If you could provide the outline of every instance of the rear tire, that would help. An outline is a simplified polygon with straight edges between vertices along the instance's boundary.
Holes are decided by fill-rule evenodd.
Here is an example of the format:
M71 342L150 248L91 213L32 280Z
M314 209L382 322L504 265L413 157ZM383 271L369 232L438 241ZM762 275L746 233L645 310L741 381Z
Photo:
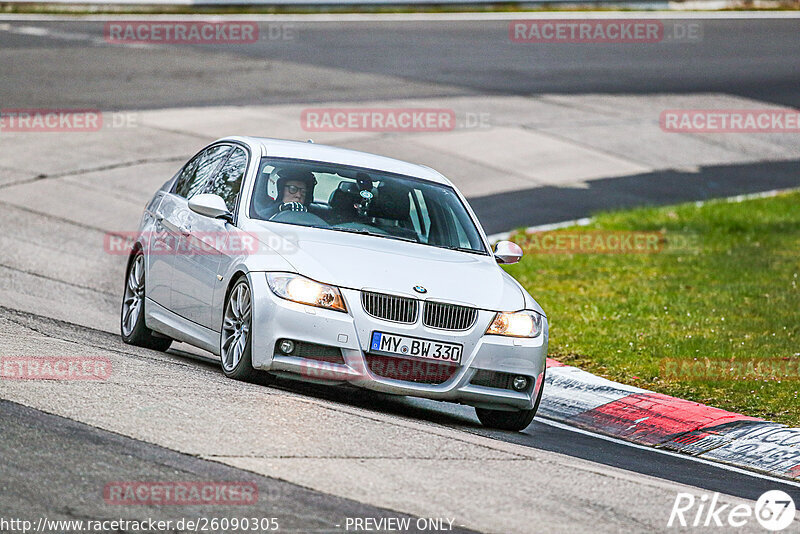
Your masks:
M475 408L476 414L481 423L486 427L503 430L517 431L521 431L528 427L533 420L538 410L544 388L545 371L543 371L541 377L542 383L535 401L533 408L529 410L513 411L507 411L479 408Z
M144 309L146 294L145 289L144 256L141 251L137 251L129 263L128 269L126 273L126 279L120 316L120 330L123 341L128 344L160 351L166 351L172 343L172 339L157 335L145 326Z

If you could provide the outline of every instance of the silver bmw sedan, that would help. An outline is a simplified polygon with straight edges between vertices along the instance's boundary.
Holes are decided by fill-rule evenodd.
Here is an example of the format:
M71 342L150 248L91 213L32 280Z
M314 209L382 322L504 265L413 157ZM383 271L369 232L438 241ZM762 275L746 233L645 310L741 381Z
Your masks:
M205 147L157 191L145 209L129 256L121 315L121 332L124 342L163 351L176 339L219 355L224 375L239 380L252 380L265 373L326 384L347 384L391 394L406 395L472 405L484 426L521 431L531 423L542 395L548 340L548 322L542 308L499 264L519 262L523 251L512 242L500 241L493 249L465 198L445 177L430 168L375 155L323 145L263 138L229 137Z

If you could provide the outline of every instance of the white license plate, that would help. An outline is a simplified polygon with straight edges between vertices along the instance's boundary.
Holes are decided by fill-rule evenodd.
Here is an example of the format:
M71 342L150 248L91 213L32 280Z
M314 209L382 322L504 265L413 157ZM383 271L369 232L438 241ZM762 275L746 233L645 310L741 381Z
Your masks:
M458 344L446 343L412 337L384 333L375 331L372 335L370 347L370 352L376 352L428 359L457 364L461 363L462 345Z

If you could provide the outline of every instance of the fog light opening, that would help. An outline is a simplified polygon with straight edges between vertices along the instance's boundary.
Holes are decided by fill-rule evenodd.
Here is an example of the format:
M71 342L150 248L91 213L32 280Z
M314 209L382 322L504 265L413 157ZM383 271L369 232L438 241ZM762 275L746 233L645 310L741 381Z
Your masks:
M295 348L295 344L292 340L284 339L279 343L279 348L283 353L288 355L292 353Z
M528 388L529 383L528 378L524 376L515 376L512 382L512 386L514 390L519 391L523 391Z

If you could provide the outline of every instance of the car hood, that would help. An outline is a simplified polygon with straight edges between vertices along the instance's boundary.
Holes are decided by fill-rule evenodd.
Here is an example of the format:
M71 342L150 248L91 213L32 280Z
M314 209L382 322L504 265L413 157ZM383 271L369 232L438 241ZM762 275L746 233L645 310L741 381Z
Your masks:
M386 238L276 223L254 222L256 233L263 244L275 250L301 274L317 281L352 289L394 293L416 298L445 301L495 311L513 311L526 307L522 288L494 262L493 257L456 251ZM421 295L413 290L414 286L422 286L428 291Z

